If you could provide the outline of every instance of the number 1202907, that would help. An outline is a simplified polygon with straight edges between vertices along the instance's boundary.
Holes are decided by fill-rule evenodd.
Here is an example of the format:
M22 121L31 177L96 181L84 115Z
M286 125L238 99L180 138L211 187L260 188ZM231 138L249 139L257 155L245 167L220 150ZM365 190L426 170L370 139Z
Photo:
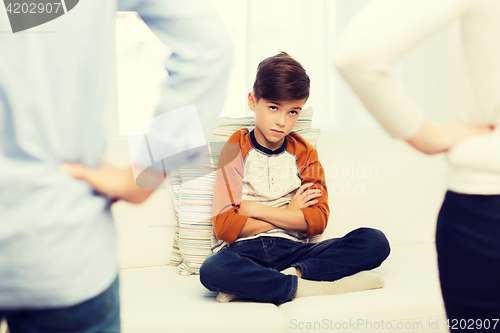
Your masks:
M60 7L62 6L61 2L55 3L37 3L39 4L33 3L9 3L7 7L6 6L6 11L10 14L21 14L21 13L25 14L29 13L33 14L52 13L57 13L61 10L64 10Z

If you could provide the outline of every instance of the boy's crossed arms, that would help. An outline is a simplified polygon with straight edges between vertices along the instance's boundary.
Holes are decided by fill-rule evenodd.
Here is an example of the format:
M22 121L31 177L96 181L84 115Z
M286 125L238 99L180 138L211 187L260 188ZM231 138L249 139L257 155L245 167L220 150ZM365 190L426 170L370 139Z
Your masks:
M319 201L314 198L320 197L322 193L321 189L309 189L314 183L305 183L297 191L290 202L285 209L273 207L258 203L244 200L241 202L239 211L240 215L249 216L239 235L239 238L247 237L251 236L274 229L278 227L284 229L295 230L307 233L308 229L308 224L304 217L304 215L300 209L311 206Z

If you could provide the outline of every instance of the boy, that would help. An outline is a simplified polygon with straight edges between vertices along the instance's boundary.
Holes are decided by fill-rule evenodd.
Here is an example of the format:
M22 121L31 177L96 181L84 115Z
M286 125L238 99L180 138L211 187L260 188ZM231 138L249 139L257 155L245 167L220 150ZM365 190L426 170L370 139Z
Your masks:
M356 229L342 238L326 240L318 244L308 242L308 237L322 233L326 227L329 215L328 196L324 173L316 149L299 135L291 132L308 97L310 84L309 78L302 66L286 53L282 52L277 55L266 59L259 64L253 90L248 96L248 105L255 114L255 129L249 133L247 129L238 130L231 136L221 152L217 171L213 205L214 215L213 224L216 237L227 245L224 249L207 257L200 269L200 279L203 285L210 290L219 292L218 301L224 302L240 297L279 304L304 296L341 293L382 287L384 282L379 274L367 271L379 266L390 252L388 241L382 232L367 228Z

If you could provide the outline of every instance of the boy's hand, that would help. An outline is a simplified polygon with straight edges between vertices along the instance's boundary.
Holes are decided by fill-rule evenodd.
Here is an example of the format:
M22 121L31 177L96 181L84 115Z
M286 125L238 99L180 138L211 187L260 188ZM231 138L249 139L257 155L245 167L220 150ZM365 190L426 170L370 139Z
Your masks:
M123 200L132 203L141 203L147 199L154 190L139 187L135 182L132 169L121 169L113 166L107 163L102 163L96 168L90 168L84 165L75 163L63 163L60 167L61 171L68 174L77 179L87 181L96 191L105 196L113 198L113 203L119 200Z
M299 209L308 207L319 202L313 198L321 197L322 193L321 189L310 189L308 188L315 184L311 183L306 183L301 186L297 191L288 205L285 209Z

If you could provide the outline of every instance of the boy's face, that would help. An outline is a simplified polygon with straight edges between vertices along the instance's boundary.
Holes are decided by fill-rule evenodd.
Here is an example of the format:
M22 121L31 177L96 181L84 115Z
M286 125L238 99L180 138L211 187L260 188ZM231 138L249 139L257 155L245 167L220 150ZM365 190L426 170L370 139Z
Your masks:
M298 118L301 110L308 98L300 100L284 101L273 101L262 98L257 101L252 91L248 96L248 103L250 110L255 111L255 138L259 144L271 150L279 148L283 143L285 136L290 133Z

